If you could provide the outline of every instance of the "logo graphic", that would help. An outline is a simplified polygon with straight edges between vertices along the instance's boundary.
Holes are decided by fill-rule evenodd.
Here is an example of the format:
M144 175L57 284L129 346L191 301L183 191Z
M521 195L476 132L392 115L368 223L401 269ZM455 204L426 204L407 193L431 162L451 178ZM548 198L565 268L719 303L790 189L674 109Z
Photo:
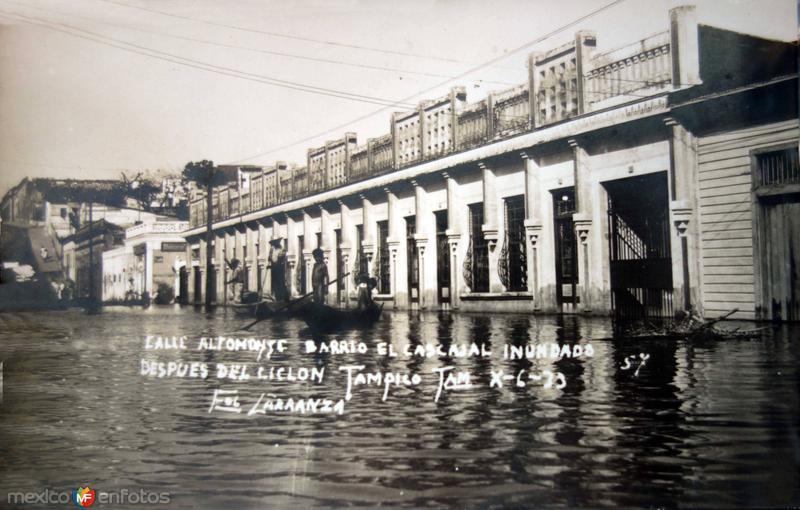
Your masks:
M72 499L75 505L79 507L89 507L93 505L96 499L96 491L87 486L88 487L80 487L72 492Z

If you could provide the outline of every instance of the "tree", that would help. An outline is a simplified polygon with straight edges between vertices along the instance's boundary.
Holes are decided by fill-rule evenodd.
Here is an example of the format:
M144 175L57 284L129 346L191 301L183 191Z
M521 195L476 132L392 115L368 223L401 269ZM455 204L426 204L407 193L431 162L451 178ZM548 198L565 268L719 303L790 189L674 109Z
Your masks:
M140 171L136 176L131 179L124 173L121 174L121 187L123 195L134 199L138 205L138 209L146 211L151 211L151 206L154 199L161 191L161 187L150 179L144 178Z
M182 179L196 183L198 187L204 188L206 195L206 209L207 215L206 222L207 226L206 237L206 271L205 302L207 307L212 305L212 296L213 282L212 278L213 272L212 256L213 226L213 202L212 198L214 186L222 184L224 179L222 173L214 165L213 161L207 160L203 160L198 162L190 162L186 164L182 174Z

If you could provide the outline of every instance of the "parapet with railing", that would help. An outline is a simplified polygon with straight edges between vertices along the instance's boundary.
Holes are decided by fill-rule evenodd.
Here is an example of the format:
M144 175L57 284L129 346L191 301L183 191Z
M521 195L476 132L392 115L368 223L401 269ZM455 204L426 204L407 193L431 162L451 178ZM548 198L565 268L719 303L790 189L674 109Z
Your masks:
M128 239L149 234L180 234L190 227L190 222L182 221L157 221L153 222L142 223L130 227L125 230L125 235Z
M467 103L464 87L454 87L447 96L419 103L416 109L392 114L389 133L370 139L359 145L355 133L346 133L342 138L308 150L306 165L298 168L281 162L272 167L263 167L252 174L246 189L241 186L242 181L216 188L212 196L214 220L218 221L281 204L341 186L512 137L589 113L670 91L687 84L680 83L677 68L685 75L700 72L689 68L698 66L697 24L693 8L679 7L670 11L670 29L616 49L598 54L596 35L587 31L578 32L571 42L546 52L530 54L528 61L528 82L489 95L476 103ZM198 193L190 203L190 225L195 228L206 223L204 193ZM677 43L687 46L678 52Z

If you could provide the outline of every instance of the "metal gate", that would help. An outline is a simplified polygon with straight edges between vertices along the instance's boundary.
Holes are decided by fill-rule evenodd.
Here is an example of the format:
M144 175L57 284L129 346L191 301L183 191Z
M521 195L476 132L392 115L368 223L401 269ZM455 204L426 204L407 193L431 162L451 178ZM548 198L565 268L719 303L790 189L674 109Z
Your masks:
M665 172L613 181L605 184L608 194L608 213L610 268L610 281L613 309L616 317L621 319L670 318L674 315L673 302L672 264L670 249L670 236L667 195L667 176Z
M481 229L484 222L483 203L469 204L469 223L470 235L468 248L463 269L464 277L472 292L489 292L489 273L488 244Z

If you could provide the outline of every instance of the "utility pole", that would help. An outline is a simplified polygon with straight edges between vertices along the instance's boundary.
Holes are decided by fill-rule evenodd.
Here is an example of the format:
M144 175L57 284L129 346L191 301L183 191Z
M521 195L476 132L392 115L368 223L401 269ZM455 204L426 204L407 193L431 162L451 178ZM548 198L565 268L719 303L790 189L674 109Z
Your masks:
M89 298L90 306L94 306L94 268L93 245L93 238L94 234L93 229L93 201L89 200L89 227L88 231L89 237Z
M216 169L211 163L206 169L207 174L206 179L207 184L206 189L206 222L207 226L206 235L206 274L205 297L205 304L207 309L211 307L212 301L213 279L217 275L213 274L214 266L212 262L213 250L212 241L213 243L213 199L212 195L213 191Z

